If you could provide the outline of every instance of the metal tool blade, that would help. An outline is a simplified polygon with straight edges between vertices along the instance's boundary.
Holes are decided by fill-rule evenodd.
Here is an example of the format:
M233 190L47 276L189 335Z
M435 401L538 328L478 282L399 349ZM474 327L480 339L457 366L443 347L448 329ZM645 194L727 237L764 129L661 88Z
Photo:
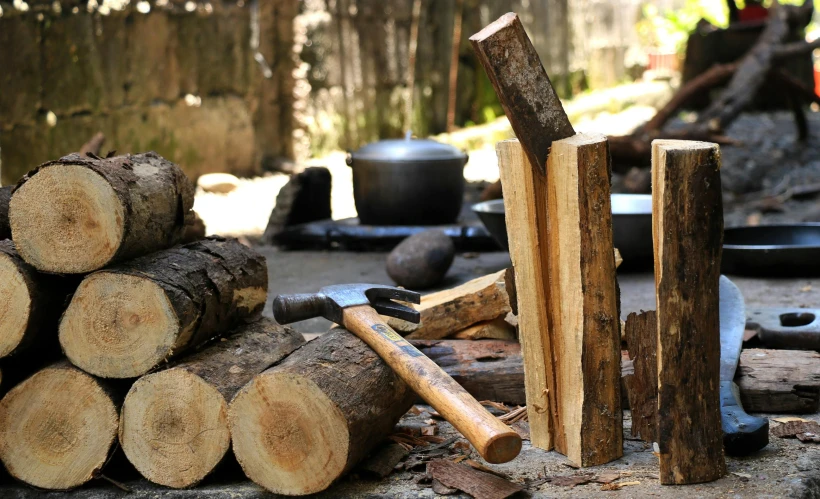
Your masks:
M735 284L725 276L721 275L719 285L719 308L720 330L721 356L720 377L721 381L733 381L739 361L746 321L745 301L742 294Z

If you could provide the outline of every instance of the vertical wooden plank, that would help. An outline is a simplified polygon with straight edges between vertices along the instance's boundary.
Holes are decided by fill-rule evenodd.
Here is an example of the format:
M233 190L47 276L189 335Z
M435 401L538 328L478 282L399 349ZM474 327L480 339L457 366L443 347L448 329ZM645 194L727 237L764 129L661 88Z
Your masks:
M555 448L579 466L592 466L606 463L623 456L623 435L620 384L620 325L613 245L610 193L610 170L607 140L600 134L579 134L569 138L553 142L547 165L549 266L550 286L549 297L551 336L556 378L558 419L554 430Z
M547 194L546 177L539 175L529 162L519 141L515 139L497 143L497 152L502 183L504 187L504 200L511 259L514 266L520 339L524 364L525 384L531 440L532 445L548 451L553 448L551 414L555 408L555 388L552 369L547 302L548 279L546 253L548 249L546 225Z
M716 144L688 141L657 140L652 143L653 209L658 348L658 442L660 450L660 479L662 484L688 484L712 481L726 474L723 448L719 390L720 337L719 324L719 283L723 228L719 148Z
M657 415L658 411L657 392L658 375L657 370L657 317L655 311L632 313L627 317L625 328L625 337L629 353L629 357L633 364L634 374L625 377L624 381L627 388L632 420L632 435L650 443L657 441Z

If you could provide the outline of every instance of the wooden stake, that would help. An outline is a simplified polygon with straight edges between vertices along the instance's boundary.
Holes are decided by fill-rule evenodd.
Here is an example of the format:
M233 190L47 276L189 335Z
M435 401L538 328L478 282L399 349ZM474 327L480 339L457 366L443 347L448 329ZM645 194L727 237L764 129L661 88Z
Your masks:
M509 242L511 259L514 266L519 324L519 336L522 346L525 370L525 385L532 446L548 450L553 448L551 411L556 410L555 397L556 393L552 361L547 301L549 280L548 272L547 195L546 177L540 175L528 160L520 143L515 139L498 143L497 148L501 178L505 191L504 201Z
M612 236L609 157L606 138L597 134L580 134L553 143L547 166L548 190L548 226L550 290L549 295L551 340L557 391L557 417L554 432L556 449L579 466L592 466L606 463L623 456L621 399L620 394L620 320Z
M658 390L657 357L657 319L655 311L648 311L638 314L633 312L627 317L625 329L625 337L629 352L629 357L633 364L634 373L624 377L632 416L632 435L650 443L657 441L657 423L658 407L657 394Z
M75 154L47 163L32 171L18 183L10 202L9 218L17 249L25 260L40 271L52 273L71 274L92 272L105 266L173 246L181 241L187 221L191 219L194 193L193 185L178 166L153 153L103 158Z
M720 338L719 319L719 282L723 227L719 149L716 144L686 141L655 140L652 145L653 222L657 315L658 353L658 442L660 449L660 479L662 484L690 484L715 480L726 474L722 437L719 389Z
M70 361L89 373L106 378L129 378L143 375L166 360L223 334L262 311L267 296L268 276L264 257L235 240L213 237L198 242L152 254L90 275L83 280L61 320L59 331L60 344Z
M322 491L351 469L389 435L400 418L411 407L416 396L400 378L364 342L345 330L335 329L304 346L281 363L257 376L236 394L229 408L229 421L235 454L246 475L256 483L277 494L304 495Z
M0 458L11 475L24 482L43 489L62 490L77 487L91 480L107 461L117 437L118 413L118 398L113 390L102 381L63 361L39 371L10 391L0 402Z
M268 319L263 318L258 321L238 328L228 338L217 342L167 369L141 377L132 387L124 400L118 437L128 459L144 477L151 481L168 487L183 488L195 485L215 469L231 446L227 417L228 403L238 390L255 376L282 359L304 343L302 335L290 328L280 326Z

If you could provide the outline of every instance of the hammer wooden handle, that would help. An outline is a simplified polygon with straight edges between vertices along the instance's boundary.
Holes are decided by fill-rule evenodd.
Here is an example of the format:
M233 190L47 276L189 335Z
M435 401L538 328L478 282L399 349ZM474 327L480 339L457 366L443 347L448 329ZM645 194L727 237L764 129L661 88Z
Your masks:
M370 306L365 305L343 309L343 325L365 342L423 399L428 403L469 440L483 458L490 463L503 463L514 459L521 450L521 439L518 434L491 414L462 387L437 365L389 327Z

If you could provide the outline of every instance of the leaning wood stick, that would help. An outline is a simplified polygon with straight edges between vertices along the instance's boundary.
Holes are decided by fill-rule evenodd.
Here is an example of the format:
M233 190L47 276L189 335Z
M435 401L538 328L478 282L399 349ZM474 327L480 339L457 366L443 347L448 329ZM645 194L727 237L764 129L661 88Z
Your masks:
M103 144L104 145L106 138L102 132L98 132L81 147L79 151L80 156L86 156L90 153L92 155L100 155Z
M606 137L598 134L580 134L553 143L547 166L548 210L550 331L557 390L557 416L554 434L556 448L578 466L592 466L606 463L623 456L620 380L620 320L613 248L609 155Z
M345 330L335 329L297 350L283 362L257 376L236 394L229 408L229 421L235 454L246 475L253 481L274 493L290 495L304 495L323 491L352 468L389 434L402 415L411 407L416 396L398 376L364 342Z
M658 381L657 366L657 320L655 311L632 313L627 317L625 328L625 337L629 352L629 357L633 365L634 373L624 377L632 418L632 435L650 443L657 441L657 424L658 412L657 385Z
M9 205L10 199L12 194L13 186L8 186L4 187L0 187L0 241L11 238L11 232L8 215Z
M0 459L13 477L33 486L45 489L62 490L77 487L91 480L107 461L117 439L118 411L120 398L112 387L63 360L38 372L11 390L0 402Z
M268 279L265 258L236 240L213 237L194 243L160 252L91 274L81 283L62 319L59 328L60 343L70 361L90 373L107 378L128 378L143 375L166 360L222 334L261 312L267 295Z
M517 15L509 12L470 38L473 48L488 76L517 137L521 143L531 164L544 176L549 151L553 141L569 137L575 133L535 49Z
M547 193L546 178L539 175L536 168L529 162L518 139L498 143L496 147L502 181L505 187L504 199L508 234L513 235L509 242L511 259L514 267L519 325L519 337L523 349L528 413L531 441L534 446L547 450L553 447L553 414L556 410L556 389L552 358L552 347L549 332L548 302L549 280L548 270L547 207L546 199Z
M255 376L282 359L304 343L302 335L291 328L280 326L263 317L259 321L237 328L229 338L217 342L167 369L141 377L126 395L122 410L119 432L119 440L128 459L144 477L151 481L168 487L181 488L193 486L211 473L222 460L231 445L227 417L228 401Z
M54 273L87 273L115 263L173 246L181 241L187 220L193 216L192 208L194 191L193 185L178 166L153 153L104 159L74 154L45 164L26 175L18 184L11 199L9 211L10 223L17 248L23 258L40 271Z
M723 228L719 147L714 143L658 140L653 142L653 233L655 261L658 349L658 440L660 451L660 479L662 484L690 484L715 480L726 474L722 437L719 386L720 342L719 315L719 283Z
M16 251L11 240L2 240L0 244L0 357L18 356L29 350L38 350L40 355L44 355L49 351L58 351L57 330L59 319L66 307L71 294L80 280L41 274L23 260Z

